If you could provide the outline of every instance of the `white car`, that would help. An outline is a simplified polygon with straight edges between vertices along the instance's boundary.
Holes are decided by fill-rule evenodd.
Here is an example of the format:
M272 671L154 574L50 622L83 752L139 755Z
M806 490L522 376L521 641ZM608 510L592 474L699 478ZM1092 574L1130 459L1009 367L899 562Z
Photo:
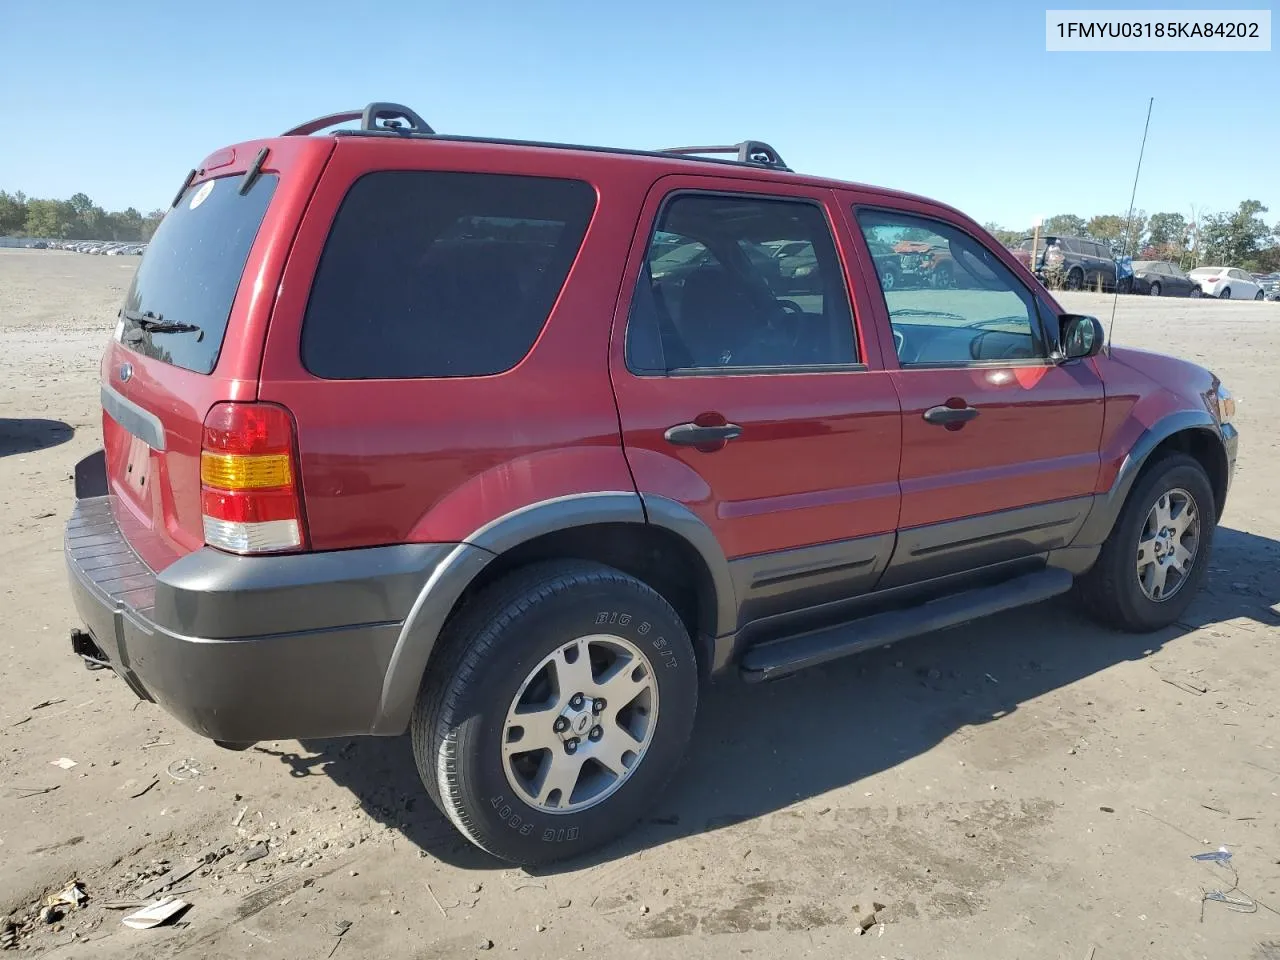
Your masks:
M1199 284L1205 296L1215 297L1224 299L1263 300L1265 295L1262 287L1251 275L1242 269L1212 266L1205 266L1191 270L1188 275Z

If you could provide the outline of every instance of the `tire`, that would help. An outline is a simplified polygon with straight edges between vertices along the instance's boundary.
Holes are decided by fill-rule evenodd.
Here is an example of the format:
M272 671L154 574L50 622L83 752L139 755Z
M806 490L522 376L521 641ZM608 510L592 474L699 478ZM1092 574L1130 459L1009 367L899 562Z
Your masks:
M1071 290L1081 290L1084 284L1084 276L1083 271L1079 268L1072 268L1067 275L1065 283L1066 289Z
M1151 465L1134 486L1094 566L1077 581L1078 594L1087 612L1104 625L1135 633L1156 631L1179 620L1194 598L1206 574L1216 526L1216 508L1213 493L1205 470L1196 459L1184 454L1172 454ZM1139 580L1139 543L1150 538L1149 516L1167 494L1175 505L1184 493L1192 503L1198 517L1197 540L1185 573L1174 583L1167 580L1165 599L1152 600Z
M1220 299L1231 299L1231 287L1225 287L1220 291L1219 295L1218 295Z
M1260 301L1264 300L1264 292L1261 290L1259 290L1253 299L1256 301Z
M411 722L411 741L419 776L436 803L465 838L492 855L519 865L544 864L577 856L605 844L630 828L661 792L682 759L692 732L698 697L698 670L686 628L668 602L645 583L605 565L582 561L552 561L516 571L477 595L447 628L440 656L429 666ZM592 705L602 693L593 684L629 674L628 703L603 703L600 721ZM555 761L581 768L565 791L549 790L542 805L537 795ZM633 757L624 774L613 774L593 759L607 748L615 751L618 765ZM526 738L555 745L508 756L503 747ZM535 693L550 709L516 715ZM645 668L638 683L628 667L610 675L618 662ZM568 686L588 696L573 712ZM622 726L632 726L632 738L621 753L619 748ZM587 675L573 673L582 653L587 650ZM620 653L599 672L597 656ZM595 742L595 724L610 731ZM579 732L572 750L565 741ZM629 691L648 683L638 696Z
M1191 298L1200 298L1203 296L1203 292L1199 286L1193 286L1189 292L1188 296Z
M1161 287L1159 282L1151 282L1149 290L1149 296L1158 297L1161 295Z
M898 286L898 275L896 271L891 268L883 267L879 271L879 277L883 292L888 292L894 289Z

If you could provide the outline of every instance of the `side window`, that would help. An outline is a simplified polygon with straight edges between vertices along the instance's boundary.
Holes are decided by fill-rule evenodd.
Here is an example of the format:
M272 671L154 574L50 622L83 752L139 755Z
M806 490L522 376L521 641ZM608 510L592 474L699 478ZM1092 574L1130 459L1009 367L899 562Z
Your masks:
M748 368L806 368L856 363L852 315L840 263L823 210L810 202L707 194L680 194L669 200L659 216L631 304L626 343L628 368L637 373L664 374L676 371L709 371Z
M859 210L856 217L871 249L885 244L899 253L898 269L893 284L883 283L884 269L878 270L900 363L909 366L952 366L991 361L1014 362L1040 360L1046 356L1034 297L989 249L967 234L941 221L877 210Z
M301 357L308 372L327 379L399 379L493 375L512 368L528 353L546 322L580 246L595 205L595 189L581 181L515 176L446 172L388 171L366 174L350 188L334 220L312 286L301 335Z

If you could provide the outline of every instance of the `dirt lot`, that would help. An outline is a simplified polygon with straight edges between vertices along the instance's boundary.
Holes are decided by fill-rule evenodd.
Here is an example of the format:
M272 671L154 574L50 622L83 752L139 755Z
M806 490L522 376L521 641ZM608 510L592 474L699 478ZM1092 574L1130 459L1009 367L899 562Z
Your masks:
M242 754L224 752L180 727L108 674L85 672L65 641L74 617L62 569L61 528L71 505L70 467L99 443L96 364L136 260L53 252L0 250L0 480L5 630L0 652L0 913L21 925L46 896L78 878L91 898L87 907L18 935L20 950L53 957L575 957L719 957L1028 958L1280 958L1280 721L1277 711L1280 578L1280 305L1121 298L1116 341L1167 350L1213 366L1240 399L1241 458L1207 588L1180 626L1149 637L1116 636L1088 624L1065 603L1048 604L864 656L766 688L715 690L705 703L690 761L644 826L594 860L537 874L503 867L462 844L420 791L404 741L270 742ZM175 928L127 930L109 901L138 899L163 872L194 906ZM1232 888L1232 872L1191 858L1223 844L1233 852L1239 891L1262 904L1251 915L1202 899L1202 891ZM1069 307L1109 317L1112 299L1083 294L1067 297ZM856 918L879 901L889 921L857 937ZM246 852L265 841L267 856L243 865Z

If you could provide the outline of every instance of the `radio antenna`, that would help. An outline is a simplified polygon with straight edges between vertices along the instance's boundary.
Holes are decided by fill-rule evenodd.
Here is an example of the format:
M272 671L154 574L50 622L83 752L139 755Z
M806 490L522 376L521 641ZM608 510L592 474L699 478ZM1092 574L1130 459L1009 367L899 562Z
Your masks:
M1128 250L1132 234L1132 222L1137 189L1154 100L1153 96L1149 100L1148 109L1132 191L1130 205L1126 221L1126 232L1124 244L1122 251L1122 257L1128 254ZM1120 289L1118 270L1111 318L1108 330L1107 343L1111 345Z

